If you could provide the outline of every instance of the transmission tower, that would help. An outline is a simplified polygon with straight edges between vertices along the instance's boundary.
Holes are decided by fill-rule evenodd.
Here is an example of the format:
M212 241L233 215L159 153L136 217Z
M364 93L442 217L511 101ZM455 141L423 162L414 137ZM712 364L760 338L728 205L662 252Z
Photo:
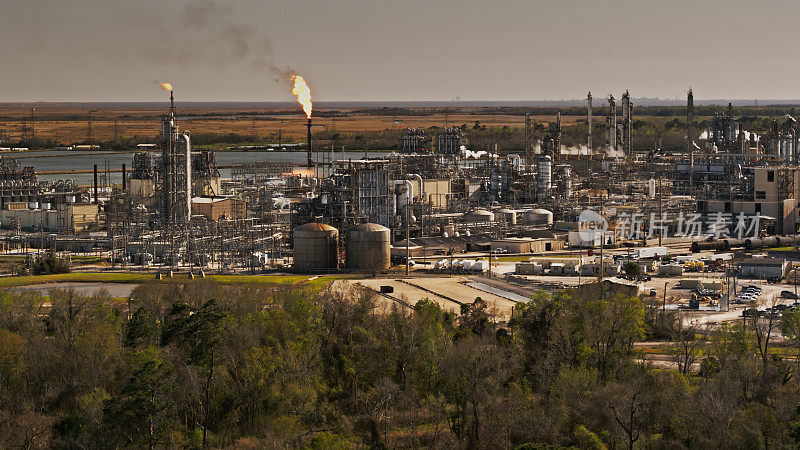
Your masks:
M90 110L87 114L86 138L87 145L88 144L90 144L93 138L92 123L92 113Z

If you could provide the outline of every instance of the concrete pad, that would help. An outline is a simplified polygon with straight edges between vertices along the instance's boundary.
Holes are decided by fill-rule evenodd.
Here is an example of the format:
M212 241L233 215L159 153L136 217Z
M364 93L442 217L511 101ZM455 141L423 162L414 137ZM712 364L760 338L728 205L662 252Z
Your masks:
M451 312L460 313L460 305L457 304L447 299L394 279L363 279L352 281L379 292L382 285L392 286L395 290L389 296L406 302L411 305L415 305L419 301L426 298L439 304L443 310ZM390 300L383 297L386 301Z

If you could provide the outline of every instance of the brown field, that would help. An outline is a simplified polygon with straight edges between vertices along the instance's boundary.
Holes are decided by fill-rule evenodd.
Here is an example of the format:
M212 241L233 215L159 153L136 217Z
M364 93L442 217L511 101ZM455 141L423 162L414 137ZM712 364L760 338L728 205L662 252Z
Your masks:
M94 107L37 105L34 115L36 138L52 139L60 144L65 144L86 141L88 119L91 115L91 138L97 141L108 141L114 137L116 123L118 137L125 138L137 136L141 139L153 138L159 131L159 116L167 111L167 104L163 108L143 107L133 107L126 109L115 107ZM201 134L225 134L232 133L276 140L280 129L285 143L305 140L305 117L298 110L218 107L184 107L177 110L182 128ZM387 116L358 113L351 109L337 109L335 119L331 117L319 117L314 120L315 130L346 132L374 132L394 129L467 124L471 127L477 120L488 127L523 127L523 116L486 114L463 112L448 114L427 114L424 109L420 109L420 115ZM24 126L29 126L30 106L17 104L0 104L0 133L6 133L12 140L21 138ZM533 120L540 122L549 122L555 120L555 116L532 116ZM562 123L569 125L584 117L562 116ZM330 115L331 110L322 110L321 113ZM227 117L202 117L212 115Z

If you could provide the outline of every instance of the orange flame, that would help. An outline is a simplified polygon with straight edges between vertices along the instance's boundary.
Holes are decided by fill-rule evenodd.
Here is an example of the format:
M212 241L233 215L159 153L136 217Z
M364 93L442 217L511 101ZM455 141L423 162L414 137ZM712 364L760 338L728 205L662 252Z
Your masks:
M303 77L299 75L293 75L292 78L294 85L292 92L297 98L298 103L302 106L307 118L311 119L312 109L311 92Z
M166 83L161 83L161 86L163 90L168 91L173 91L173 87L172 87L171 83L165 82Z

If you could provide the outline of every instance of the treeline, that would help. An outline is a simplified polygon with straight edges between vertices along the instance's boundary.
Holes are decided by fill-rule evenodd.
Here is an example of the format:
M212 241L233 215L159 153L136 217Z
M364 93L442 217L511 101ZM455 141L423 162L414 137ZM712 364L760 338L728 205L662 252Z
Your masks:
M422 300L411 311L388 308L364 291L340 288L316 294L297 289L277 289L253 285L227 286L204 281L186 285L150 284L139 287L127 301L101 295L82 297L71 291L51 291L50 305L34 294L2 293L0 307L0 448L187 448L214 447L259 448L455 448L754 448L793 447L800 438L796 345L788 355L774 353L762 319L713 331L685 327L673 317L652 312L636 297L577 294L541 295L516 308L508 326L501 326L482 299L464 306L459 314L447 312L434 302ZM669 338L674 344L667 353L678 369L647 364L635 344L649 337Z

